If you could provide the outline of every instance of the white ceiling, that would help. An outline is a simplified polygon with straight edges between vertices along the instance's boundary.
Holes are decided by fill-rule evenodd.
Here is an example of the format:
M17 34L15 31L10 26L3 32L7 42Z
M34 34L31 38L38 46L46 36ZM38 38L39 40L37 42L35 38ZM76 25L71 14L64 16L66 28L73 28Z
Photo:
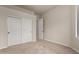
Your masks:
M51 9L56 7L56 5L20 5L20 7L33 11L36 13L41 15L42 14L46 12Z

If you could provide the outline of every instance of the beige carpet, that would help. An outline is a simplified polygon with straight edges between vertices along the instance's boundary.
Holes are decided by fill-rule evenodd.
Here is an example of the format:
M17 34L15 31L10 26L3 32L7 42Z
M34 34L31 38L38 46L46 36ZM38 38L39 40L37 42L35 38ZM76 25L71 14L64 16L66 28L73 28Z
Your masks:
M7 54L26 54L24 53L29 54L76 54L78 52L76 52L70 48L69 47L65 47L65 46L53 43L43 40L42 40L35 42L31 42L17 45L13 46L11 46L7 48L0 50L0 53Z

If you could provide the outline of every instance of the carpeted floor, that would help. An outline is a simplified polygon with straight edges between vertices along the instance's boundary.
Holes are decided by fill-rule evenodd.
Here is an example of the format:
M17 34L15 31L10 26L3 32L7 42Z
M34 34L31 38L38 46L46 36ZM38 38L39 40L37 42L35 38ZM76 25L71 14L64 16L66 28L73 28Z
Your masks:
M76 52L70 48L65 46L54 43L48 42L50 41L41 40L36 42L31 42L17 45L13 46L11 46L7 48L0 50L0 53L3 54L77 54L77 52Z

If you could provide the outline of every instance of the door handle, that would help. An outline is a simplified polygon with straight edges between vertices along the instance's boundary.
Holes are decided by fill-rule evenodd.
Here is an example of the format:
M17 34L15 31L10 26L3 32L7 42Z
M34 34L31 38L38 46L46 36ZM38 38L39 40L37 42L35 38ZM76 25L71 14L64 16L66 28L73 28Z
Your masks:
M10 34L10 32L7 33Z

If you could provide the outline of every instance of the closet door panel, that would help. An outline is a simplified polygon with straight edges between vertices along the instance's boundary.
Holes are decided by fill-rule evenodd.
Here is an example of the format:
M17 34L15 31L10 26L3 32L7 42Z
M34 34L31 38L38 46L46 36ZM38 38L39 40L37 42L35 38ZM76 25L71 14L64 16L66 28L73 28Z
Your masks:
M8 46L19 44L21 41L21 20L18 18L12 17L8 17L7 24L8 22Z
M28 42L32 41L32 19L27 18L23 18L22 21L22 42Z

